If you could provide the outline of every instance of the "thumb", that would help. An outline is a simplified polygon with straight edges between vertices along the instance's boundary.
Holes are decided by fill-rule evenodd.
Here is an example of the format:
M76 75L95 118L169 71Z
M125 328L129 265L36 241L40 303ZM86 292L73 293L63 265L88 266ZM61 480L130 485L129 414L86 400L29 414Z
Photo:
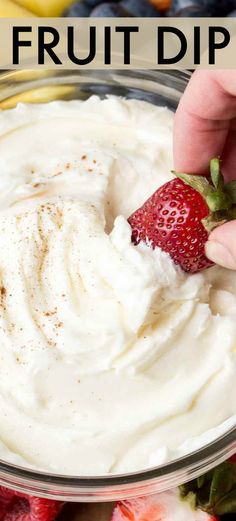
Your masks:
M205 252L207 257L215 263L219 265L232 270L236 270L236 220L227 223L217 228L211 233L207 242L205 246Z

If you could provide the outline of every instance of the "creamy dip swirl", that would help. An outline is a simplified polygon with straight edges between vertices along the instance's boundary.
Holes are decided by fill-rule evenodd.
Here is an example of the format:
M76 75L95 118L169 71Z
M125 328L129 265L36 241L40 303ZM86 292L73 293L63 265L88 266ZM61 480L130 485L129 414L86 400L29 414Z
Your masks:
M188 276L175 266L169 256L157 249L153 251L145 245L133 246L127 218L159 186L170 179L173 114L165 108L156 107L140 101L128 101L114 97L102 101L93 95L88 101L57 102L41 105L22 105L0 114L0 458L37 469L76 475L95 475L140 470L176 458L209 442L235 423L236 401L236 273L213 267L202 274Z

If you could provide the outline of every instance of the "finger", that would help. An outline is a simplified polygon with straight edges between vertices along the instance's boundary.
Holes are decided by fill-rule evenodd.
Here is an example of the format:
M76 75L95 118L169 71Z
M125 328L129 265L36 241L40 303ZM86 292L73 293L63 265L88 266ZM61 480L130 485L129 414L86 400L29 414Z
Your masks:
M174 133L174 155L175 169L179 171L200 173L207 170L210 158L222 154L227 137L231 120L236 116L236 71L196 71L193 75L179 105L175 118Z
M227 223L215 229L210 235L208 242L206 243L205 250L207 257L215 263L229 269L236 270L236 220Z

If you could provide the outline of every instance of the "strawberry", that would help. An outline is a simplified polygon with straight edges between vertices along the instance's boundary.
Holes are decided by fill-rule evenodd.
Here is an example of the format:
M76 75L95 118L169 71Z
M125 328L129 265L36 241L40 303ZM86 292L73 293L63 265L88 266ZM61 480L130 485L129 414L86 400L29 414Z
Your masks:
M136 211L129 217L128 221L132 229L132 242L137 245L140 241L144 241L154 249L158 247L169 254L175 263L185 271L191 273L201 271L213 265L205 255L205 245L208 239L209 232L215 227L235 217L236 189L236 181L224 185L223 177L220 171L220 161L217 157L210 161L211 178L186 174L176 173L177 178L170 181L162 186Z
M53 521L62 508L63 503L58 501L38 498L4 488L5 487L0 487L0 521Z
M117 503L114 509L111 521L217 521L218 518L203 511L192 508L188 502L181 500L178 491L169 491L165 493L123 501Z
M231 457L229 460L230 463L235 464L236 464L236 454L235 454L232 456Z

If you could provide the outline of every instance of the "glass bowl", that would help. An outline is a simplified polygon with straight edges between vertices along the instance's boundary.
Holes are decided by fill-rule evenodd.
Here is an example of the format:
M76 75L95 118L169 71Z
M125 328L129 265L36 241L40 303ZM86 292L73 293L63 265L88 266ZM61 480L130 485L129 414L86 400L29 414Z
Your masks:
M236 425L218 439L199 450L172 462L145 471L122 475L90 476L83 477L58 475L34 471L0 461L0 484L29 494L66 501L91 502L110 501L159 492L172 488L197 477L228 458L236 451ZM73 71L44 71L28 70L0 74L0 109L12 108L19 102L26 102L37 103L57 99L85 99L94 93L102 97L111 94L133 98L143 99L154 104L165 105L174 111L190 77L190 73L179 71Z

